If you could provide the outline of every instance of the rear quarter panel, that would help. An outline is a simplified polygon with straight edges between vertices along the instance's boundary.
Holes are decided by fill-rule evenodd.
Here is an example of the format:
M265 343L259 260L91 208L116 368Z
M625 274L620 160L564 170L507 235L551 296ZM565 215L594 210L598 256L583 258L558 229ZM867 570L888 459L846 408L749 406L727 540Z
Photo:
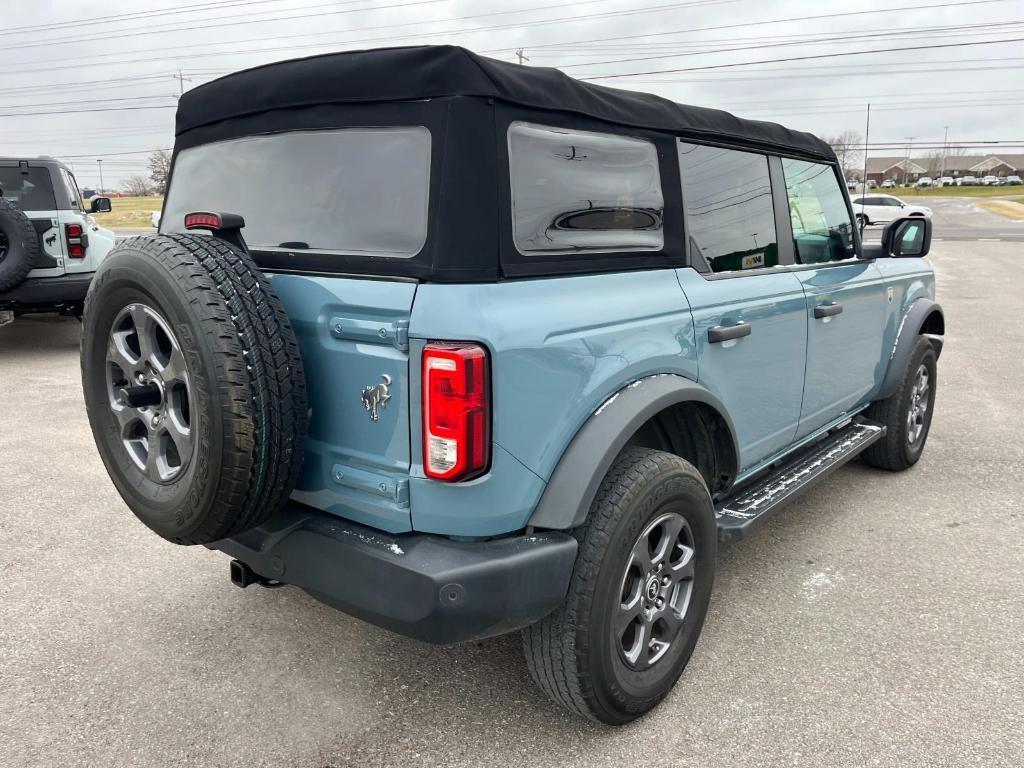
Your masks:
M492 472L471 483L448 485L427 480L423 472L419 397L410 404L412 445L411 500L413 529L465 535L490 535L522 528L567 444L602 402L629 382L656 373L674 373L696 381L697 373L693 319L672 269L660 270L458 285L426 284L418 289L410 323L413 369L426 340L478 341L487 346L491 358L494 456Z

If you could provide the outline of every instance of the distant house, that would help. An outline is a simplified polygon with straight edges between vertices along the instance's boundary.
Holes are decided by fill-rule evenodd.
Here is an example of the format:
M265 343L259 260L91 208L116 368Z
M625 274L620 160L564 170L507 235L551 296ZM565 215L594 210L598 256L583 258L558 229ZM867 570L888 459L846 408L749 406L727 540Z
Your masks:
M867 165L868 179L880 182L889 178L901 184L905 179L911 184L923 176L937 177L941 174L953 177L972 175L977 176L993 175L998 177L1010 175L1020 175L1024 170L1024 155L977 155L947 156L943 167L940 158L904 157L869 157Z

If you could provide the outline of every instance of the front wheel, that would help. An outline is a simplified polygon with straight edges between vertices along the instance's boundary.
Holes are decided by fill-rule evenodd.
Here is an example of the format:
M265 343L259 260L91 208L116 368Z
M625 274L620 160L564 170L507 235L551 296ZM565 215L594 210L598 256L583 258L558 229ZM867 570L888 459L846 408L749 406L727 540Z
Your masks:
M937 360L934 348L927 337L918 336L899 387L889 398L872 403L866 412L868 418L887 427L886 436L868 447L862 454L863 460L871 466L892 471L903 471L918 461L922 453L929 433L935 401L937 380Z
M694 650L709 605L715 567L717 532L711 496L701 475L692 465L675 455L632 446L623 451L605 477L585 525L575 531L580 547L566 601L558 611L523 631L525 657L534 680L557 704L593 720L616 725L627 723L655 707L673 687Z
M863 229L866 226L870 224L870 222L865 214L856 214L856 222L859 228Z

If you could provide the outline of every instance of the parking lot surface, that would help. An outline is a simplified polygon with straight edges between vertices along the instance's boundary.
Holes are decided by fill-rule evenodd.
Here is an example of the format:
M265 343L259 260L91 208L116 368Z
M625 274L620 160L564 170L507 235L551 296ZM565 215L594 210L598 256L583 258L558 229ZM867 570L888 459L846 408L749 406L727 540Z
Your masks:
M556 710L530 683L516 636L445 649L418 644L330 610L295 589L241 591L229 584L227 558L216 552L167 544L137 523L113 489L92 444L79 385L77 321L27 318L0 330L0 761L1 766L631 766L1020 766L1024 761L1024 443L1020 383L1024 378L1024 268L1020 242L943 242L933 246L939 297L947 316L946 347L939 364L939 404L922 463L901 476L848 465L743 542L723 548L708 624L691 663L668 701L650 715L620 730L593 726Z

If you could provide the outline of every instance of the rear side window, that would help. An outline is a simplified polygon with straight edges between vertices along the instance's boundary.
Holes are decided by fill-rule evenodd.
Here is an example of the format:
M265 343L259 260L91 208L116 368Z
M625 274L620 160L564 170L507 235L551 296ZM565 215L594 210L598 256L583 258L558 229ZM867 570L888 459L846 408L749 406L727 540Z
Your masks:
M786 185L793 231L796 259L800 264L813 264L855 258L853 235L854 229L844 195L833 166L794 159L783 158L782 162Z
M162 221L162 232L184 231L184 214L193 211L231 212L245 217L243 236L250 247L261 250L302 250L410 258L424 246L427 234L431 136L425 127L395 128L367 128L280 133L212 143L183 150L177 155Z
M768 161L765 155L679 142L680 169L690 257L695 267L704 271L723 272L776 266L778 262L778 249Z
M51 211L57 208L50 174L47 168L17 166L0 167L0 189L4 198L14 204L23 211Z
M521 254L548 253L650 251L661 250L664 245L664 206L656 147L650 141L618 135L569 130L517 122L508 129L509 158L511 181L514 243Z

